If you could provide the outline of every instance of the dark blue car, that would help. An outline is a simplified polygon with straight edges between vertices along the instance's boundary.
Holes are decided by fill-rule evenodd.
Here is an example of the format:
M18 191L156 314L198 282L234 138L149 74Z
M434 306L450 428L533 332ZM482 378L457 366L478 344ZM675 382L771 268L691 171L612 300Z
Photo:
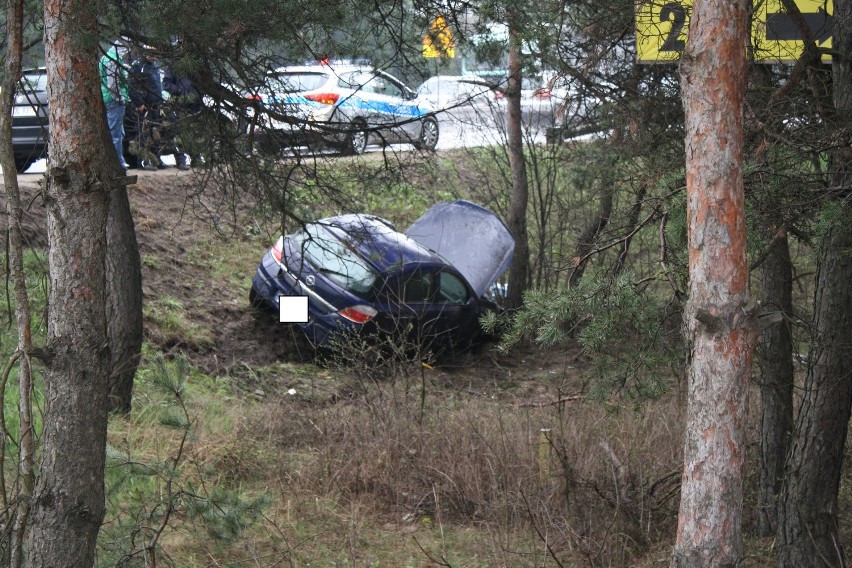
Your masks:
M309 224L294 234L280 238L263 256L253 280L250 299L253 305L278 311L280 296L308 296L308 322L297 324L315 345L326 346L331 338L351 332L387 334L442 349L454 349L469 345L480 333L478 319L483 312L497 307L485 293L508 268L515 243L508 230L496 215L473 203L459 200L434 205L403 234L383 218L362 214L350 214L327 218Z

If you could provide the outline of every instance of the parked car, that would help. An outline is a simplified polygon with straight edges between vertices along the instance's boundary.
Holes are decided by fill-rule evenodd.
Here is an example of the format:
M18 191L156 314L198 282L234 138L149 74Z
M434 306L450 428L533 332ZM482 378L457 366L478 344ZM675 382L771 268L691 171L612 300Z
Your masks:
M459 200L435 204L402 234L387 220L367 214L349 214L327 218L309 224L294 234L282 237L263 255L253 280L250 295L251 305L278 311L280 296L308 296L308 322L297 324L314 345L325 346L334 338L350 333L391 334L402 339L413 339L440 349L456 349L468 345L480 335L479 318L486 311L499 309L486 293L509 267L515 241L500 219L487 209L467 201Z
M598 93L591 91L582 84L567 77L557 77L548 82L547 88L551 95L550 99L553 104L553 123L546 130L546 139L548 143L556 143L602 133L608 129L608 122L605 118L605 102Z
M459 76L439 75L431 77L419 86L416 92L418 97L427 101L437 110L451 109L467 105L483 103L488 104L502 99L503 95L499 90L495 89L484 80L476 76Z
M47 77L45 68L36 68L23 71L14 100L12 110L12 143L16 170L23 173L36 161L47 156L48 122L47 91L46 93Z
M12 141L16 170L20 173L25 172L35 161L47 157L48 153L49 126L48 101L46 89L47 79L46 68L40 67L23 71L12 109ZM131 166L136 167L136 157L128 148L131 137L127 136L124 142L125 158ZM126 125L129 133L130 128Z
M433 150L437 144L439 135L438 122L434 115L434 110L427 101L418 99L415 93L402 82L389 74L368 66L347 64L323 64L314 66L281 67L269 73L264 84L248 95L256 100L264 113L260 118L254 135L261 147L273 152L287 146L319 143L336 147L349 154L362 154L369 143L410 143L419 149Z

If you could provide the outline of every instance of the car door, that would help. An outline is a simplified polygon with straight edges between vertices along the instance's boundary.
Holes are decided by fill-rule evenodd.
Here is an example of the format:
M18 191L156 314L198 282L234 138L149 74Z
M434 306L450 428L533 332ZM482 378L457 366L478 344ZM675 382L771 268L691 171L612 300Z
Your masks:
M437 274L436 292L430 312L432 316L429 331L435 338L439 347L454 350L464 345L468 344L479 336L479 303L471 289L462 276L448 268Z
M450 267L423 269L419 268L398 273L387 280L381 290L378 311L382 314L382 321L377 322L383 331L410 345L423 345L439 349L453 349L478 336L479 303L463 277Z
M436 272L415 267L390 274L378 291L376 306L379 313L376 323L383 332L402 342L414 344L420 343L436 316L434 302L436 292L437 276Z
M374 142L386 143L409 142L418 139L420 126L417 119L423 114L410 92L401 82L389 75L378 71L361 70L350 74L346 79L353 90L351 97L344 104L360 113L366 120L371 130L371 137Z
M387 111L385 115L389 138L394 142L405 142L410 143L418 140L421 126L419 120L424 113L418 104L414 93L400 81L388 74L381 72L376 72L374 80L377 95L382 97L381 103Z
M15 159L16 168L20 171L24 170L36 160L46 155L48 136L48 112L46 86L46 72L44 68L25 70L17 88L11 112L12 143Z

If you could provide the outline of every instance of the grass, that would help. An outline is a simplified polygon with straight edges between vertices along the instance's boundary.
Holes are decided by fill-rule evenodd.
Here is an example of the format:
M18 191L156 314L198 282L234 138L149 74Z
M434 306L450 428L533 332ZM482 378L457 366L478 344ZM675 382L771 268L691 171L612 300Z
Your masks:
M200 325L192 321L188 313L188 309L184 302L169 295L163 295L146 303L143 309L143 314L147 320L157 327L165 337L164 341L186 346L198 350L206 350L214 345L214 339L213 330L205 325Z
M48 290L45 252L38 250L27 250L24 257L24 267L27 277L28 296L32 318L31 325L35 347L43 345L46 328L46 310ZM9 280L4 279L2 285L2 295L6 300L3 312L6 316L4 325L0 326L0 368L5 369L18 344L17 328L14 319L14 299ZM3 401L3 405L8 435L12 441L19 439L19 424L18 405L20 398L17 372L18 368L16 364L10 371ZM32 368L36 389L34 395L34 404L38 407L44 406L42 371L35 359ZM7 475L12 473L8 466L15 463L16 444L6 444L6 459ZM34 416L36 432L41 432L41 416L37 412ZM2 259L4 267L9 264L4 253Z
M410 377L393 382L387 378L360 385L363 394L346 403L325 404L300 392L263 397L241 396L223 389L223 382L185 366L185 388L168 390L155 378L163 361L154 355L139 374L133 413L110 421L110 442L124 466L110 472L110 511L101 540L104 547L131 529L130 518L155 524L172 505L176 510L157 551L191 566L204 562L228 563L283 558L296 565L341 566L430 566L430 556L456 566L526 566L543 564L546 551L528 523L533 518L555 541L590 553L601 548L604 533L614 525L636 540L649 531L669 533L674 511L655 520L641 506L620 512L588 493L590 484L601 494L612 494L609 454L588 447L606 441L635 479L637 496L678 460L677 444L670 443L679 426L679 413L668 410L613 414L596 405L517 408L509 398L480 398L457 390L440 374L427 377L429 395L423 408ZM182 427L174 419L174 390L182 391L189 419ZM570 518L585 526L588 533L582 540L560 528ZM349 383L341 371L328 370L323 381L343 387ZM553 376L550 381L535 380L555 396L566 377ZM540 448L542 427L551 431L553 444L543 460ZM669 415L672 421L662 424L660 415Z

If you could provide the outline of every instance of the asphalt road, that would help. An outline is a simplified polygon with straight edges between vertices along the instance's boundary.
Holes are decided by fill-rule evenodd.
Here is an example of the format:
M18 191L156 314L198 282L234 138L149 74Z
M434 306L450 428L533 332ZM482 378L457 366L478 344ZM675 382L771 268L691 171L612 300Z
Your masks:
M466 147L488 146L504 144L506 140L506 104L467 105L439 112L440 136L437 149L452 149ZM545 129L552 124L552 113L549 106L526 106L522 108L524 139L529 142L540 143L545 142Z
M441 150L498 145L505 143L506 139L505 117L506 113L505 103L470 104L455 108L443 110L438 113L440 134L437 149ZM550 107L544 104L537 106L526 105L523 109L524 135L526 142L545 143L545 128L552 123L552 116ZM39 174L45 171L45 160L43 159L34 163L25 173L30 174ZM163 163L174 166L174 158L168 155L162 157ZM369 146L366 152L381 152L380 146ZM405 147L400 145L401 151Z

